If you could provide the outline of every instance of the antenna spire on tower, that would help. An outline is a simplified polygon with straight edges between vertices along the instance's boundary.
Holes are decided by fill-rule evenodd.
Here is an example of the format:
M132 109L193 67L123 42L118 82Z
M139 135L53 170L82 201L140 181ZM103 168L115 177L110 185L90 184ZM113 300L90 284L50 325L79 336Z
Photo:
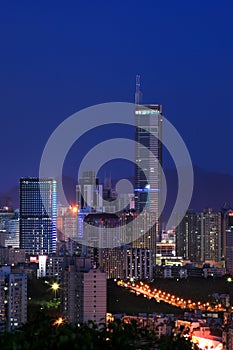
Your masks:
M135 100L135 104L140 104L141 100L141 96L142 96L140 89L140 75L136 75L136 85Z

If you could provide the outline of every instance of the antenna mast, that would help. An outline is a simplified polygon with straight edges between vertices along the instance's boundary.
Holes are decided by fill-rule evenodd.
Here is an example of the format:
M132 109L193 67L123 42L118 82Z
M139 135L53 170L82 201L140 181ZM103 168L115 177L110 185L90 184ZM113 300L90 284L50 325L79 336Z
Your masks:
M141 94L142 96L140 89L140 75L136 75L136 85L135 100L135 104L139 105L141 101Z

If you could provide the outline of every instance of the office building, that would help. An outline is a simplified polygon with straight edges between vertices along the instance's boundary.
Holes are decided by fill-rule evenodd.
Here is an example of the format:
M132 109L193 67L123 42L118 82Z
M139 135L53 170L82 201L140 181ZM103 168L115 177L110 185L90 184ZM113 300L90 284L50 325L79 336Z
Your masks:
M83 209L84 207L88 207L92 209L90 210L97 211L103 211L103 186L99 184L99 180L96 177L96 175L94 171L86 171L82 173L82 178L80 178L77 186L76 187L76 203L79 209Z
M162 145L162 106L158 104L153 104L141 105L140 79L140 75L136 77L135 112L135 183L135 209L138 214L144 209L152 216L153 216L154 224L149 236L153 235L153 255L155 260L156 248L156 241L160 241L160 235L161 227L160 223L161 219L160 217L162 197ZM142 230L139 226L137 230Z
M26 254L34 255L41 255L55 253L56 251L56 200L56 181L52 179L26 178L22 178L20 181L20 247L26 250Z
M1 238L0 239L1 245L6 246L4 247L11 246L15 248L19 248L19 214L18 210L15 211L10 208L6 206L4 206L4 207L0 209L0 234Z

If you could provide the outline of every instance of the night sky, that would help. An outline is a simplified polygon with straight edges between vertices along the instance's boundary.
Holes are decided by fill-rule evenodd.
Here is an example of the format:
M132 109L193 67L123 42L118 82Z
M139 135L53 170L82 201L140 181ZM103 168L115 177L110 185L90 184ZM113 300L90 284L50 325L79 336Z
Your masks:
M181 0L109 1L105 0L67 1L9 1L1 1L0 10L0 62L1 170L0 193L17 184L21 176L38 176L40 157L47 140L55 128L66 118L78 110L95 104L114 101L134 102L135 76L140 73L143 103L163 103L163 113L177 128L187 145L194 164L209 171L233 174L232 150L233 110L233 0Z

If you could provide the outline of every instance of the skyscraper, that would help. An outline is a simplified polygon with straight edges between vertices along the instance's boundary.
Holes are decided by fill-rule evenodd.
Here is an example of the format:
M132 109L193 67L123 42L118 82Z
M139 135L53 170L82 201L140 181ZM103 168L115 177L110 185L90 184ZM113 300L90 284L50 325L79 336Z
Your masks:
M154 239L154 241L159 240L160 228L161 195L162 177L162 144L161 140L162 136L162 106L158 104L153 104L141 105L140 102L141 95L140 88L140 80L137 75L135 101L136 105L135 110L135 179L135 208L137 212L141 212L145 208L147 213L151 214L155 222L153 235L158 239Z
M22 178L20 181L20 247L25 249L27 254L37 255L41 255L55 253L56 249L56 181L50 178L46 179L32 178Z

